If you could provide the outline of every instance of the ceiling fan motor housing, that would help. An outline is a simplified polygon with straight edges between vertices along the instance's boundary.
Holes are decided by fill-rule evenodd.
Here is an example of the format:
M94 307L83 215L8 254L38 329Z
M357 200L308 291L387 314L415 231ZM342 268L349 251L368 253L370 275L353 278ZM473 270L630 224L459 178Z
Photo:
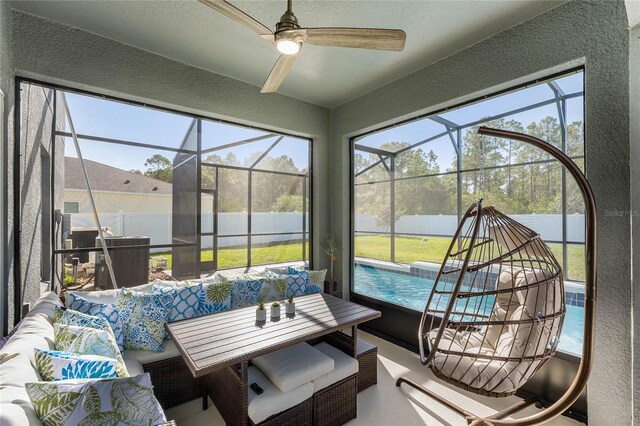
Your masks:
M287 10L281 17L279 22L276 25L276 33L287 30L297 29L300 28L298 21L296 17L291 10Z

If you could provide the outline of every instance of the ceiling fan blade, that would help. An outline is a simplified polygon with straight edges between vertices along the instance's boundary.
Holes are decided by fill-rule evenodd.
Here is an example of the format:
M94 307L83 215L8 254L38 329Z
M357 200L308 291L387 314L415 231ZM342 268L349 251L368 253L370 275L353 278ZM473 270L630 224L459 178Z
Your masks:
M202 4L206 5L236 22L245 26L260 35L271 35L272 31L267 27L231 4L223 0L199 0Z
M264 84L261 90L261 93L269 93L276 92L279 88L293 65L298 55L286 55L282 54L277 60L276 63Z
M380 50L403 51L405 43L406 37L405 31L394 29L354 28L328 28L308 28L306 42L315 45L371 49Z

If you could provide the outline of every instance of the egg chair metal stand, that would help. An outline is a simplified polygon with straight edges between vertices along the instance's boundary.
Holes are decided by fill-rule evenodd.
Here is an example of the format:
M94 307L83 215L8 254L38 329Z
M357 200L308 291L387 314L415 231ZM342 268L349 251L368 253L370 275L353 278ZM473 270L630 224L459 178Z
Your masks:
M537 233L491 207L484 207L481 200L470 206L463 216L438 273L421 319L418 334L420 360L422 364L429 367L438 378L468 391L484 396L501 397L512 395L544 365L556 352L566 310L562 270L553 254ZM545 423L561 415L578 399L587 382L592 362L597 279L596 214L595 199L585 176L577 165L563 152L545 141L525 134L484 127L479 127L479 134L528 143L546 152L561 163L576 181L585 203L585 268L584 333L581 361L572 384L558 400L535 414L522 418L509 418L532 404L542 408L542 401L535 397L524 399L490 416L478 416L453 403L437 393L405 377L398 378L396 385L407 384L463 416L470 425L531 425Z

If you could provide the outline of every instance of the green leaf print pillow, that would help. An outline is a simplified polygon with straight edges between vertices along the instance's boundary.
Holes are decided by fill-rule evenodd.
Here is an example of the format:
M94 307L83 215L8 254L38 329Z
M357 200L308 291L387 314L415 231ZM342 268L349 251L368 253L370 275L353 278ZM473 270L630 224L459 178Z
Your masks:
M116 359L118 363L116 371L119 377L123 377L128 376L128 374L113 334L106 331L90 328L66 325L58 323L54 323L55 346L57 351L71 352L81 355L97 355L106 357Z
M40 382L26 383L25 387L35 411L39 418L45 426L82 425L113 425L148 426L166 422L166 417L160 405L154 395L150 377L147 372L138 376L112 379L84 380L69 380L54 382Z
M233 283L226 278L221 276L215 282L205 282L200 292L200 313L201 315L226 311L231 308L231 296L233 287Z

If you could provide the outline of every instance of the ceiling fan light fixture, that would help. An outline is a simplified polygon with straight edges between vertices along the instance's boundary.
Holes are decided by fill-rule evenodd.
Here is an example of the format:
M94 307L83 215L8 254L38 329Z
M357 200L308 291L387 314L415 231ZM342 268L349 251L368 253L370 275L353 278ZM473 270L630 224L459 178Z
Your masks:
M299 52L301 47L301 43L292 40L284 39L276 41L276 46L279 52L283 54L290 55L294 55Z

